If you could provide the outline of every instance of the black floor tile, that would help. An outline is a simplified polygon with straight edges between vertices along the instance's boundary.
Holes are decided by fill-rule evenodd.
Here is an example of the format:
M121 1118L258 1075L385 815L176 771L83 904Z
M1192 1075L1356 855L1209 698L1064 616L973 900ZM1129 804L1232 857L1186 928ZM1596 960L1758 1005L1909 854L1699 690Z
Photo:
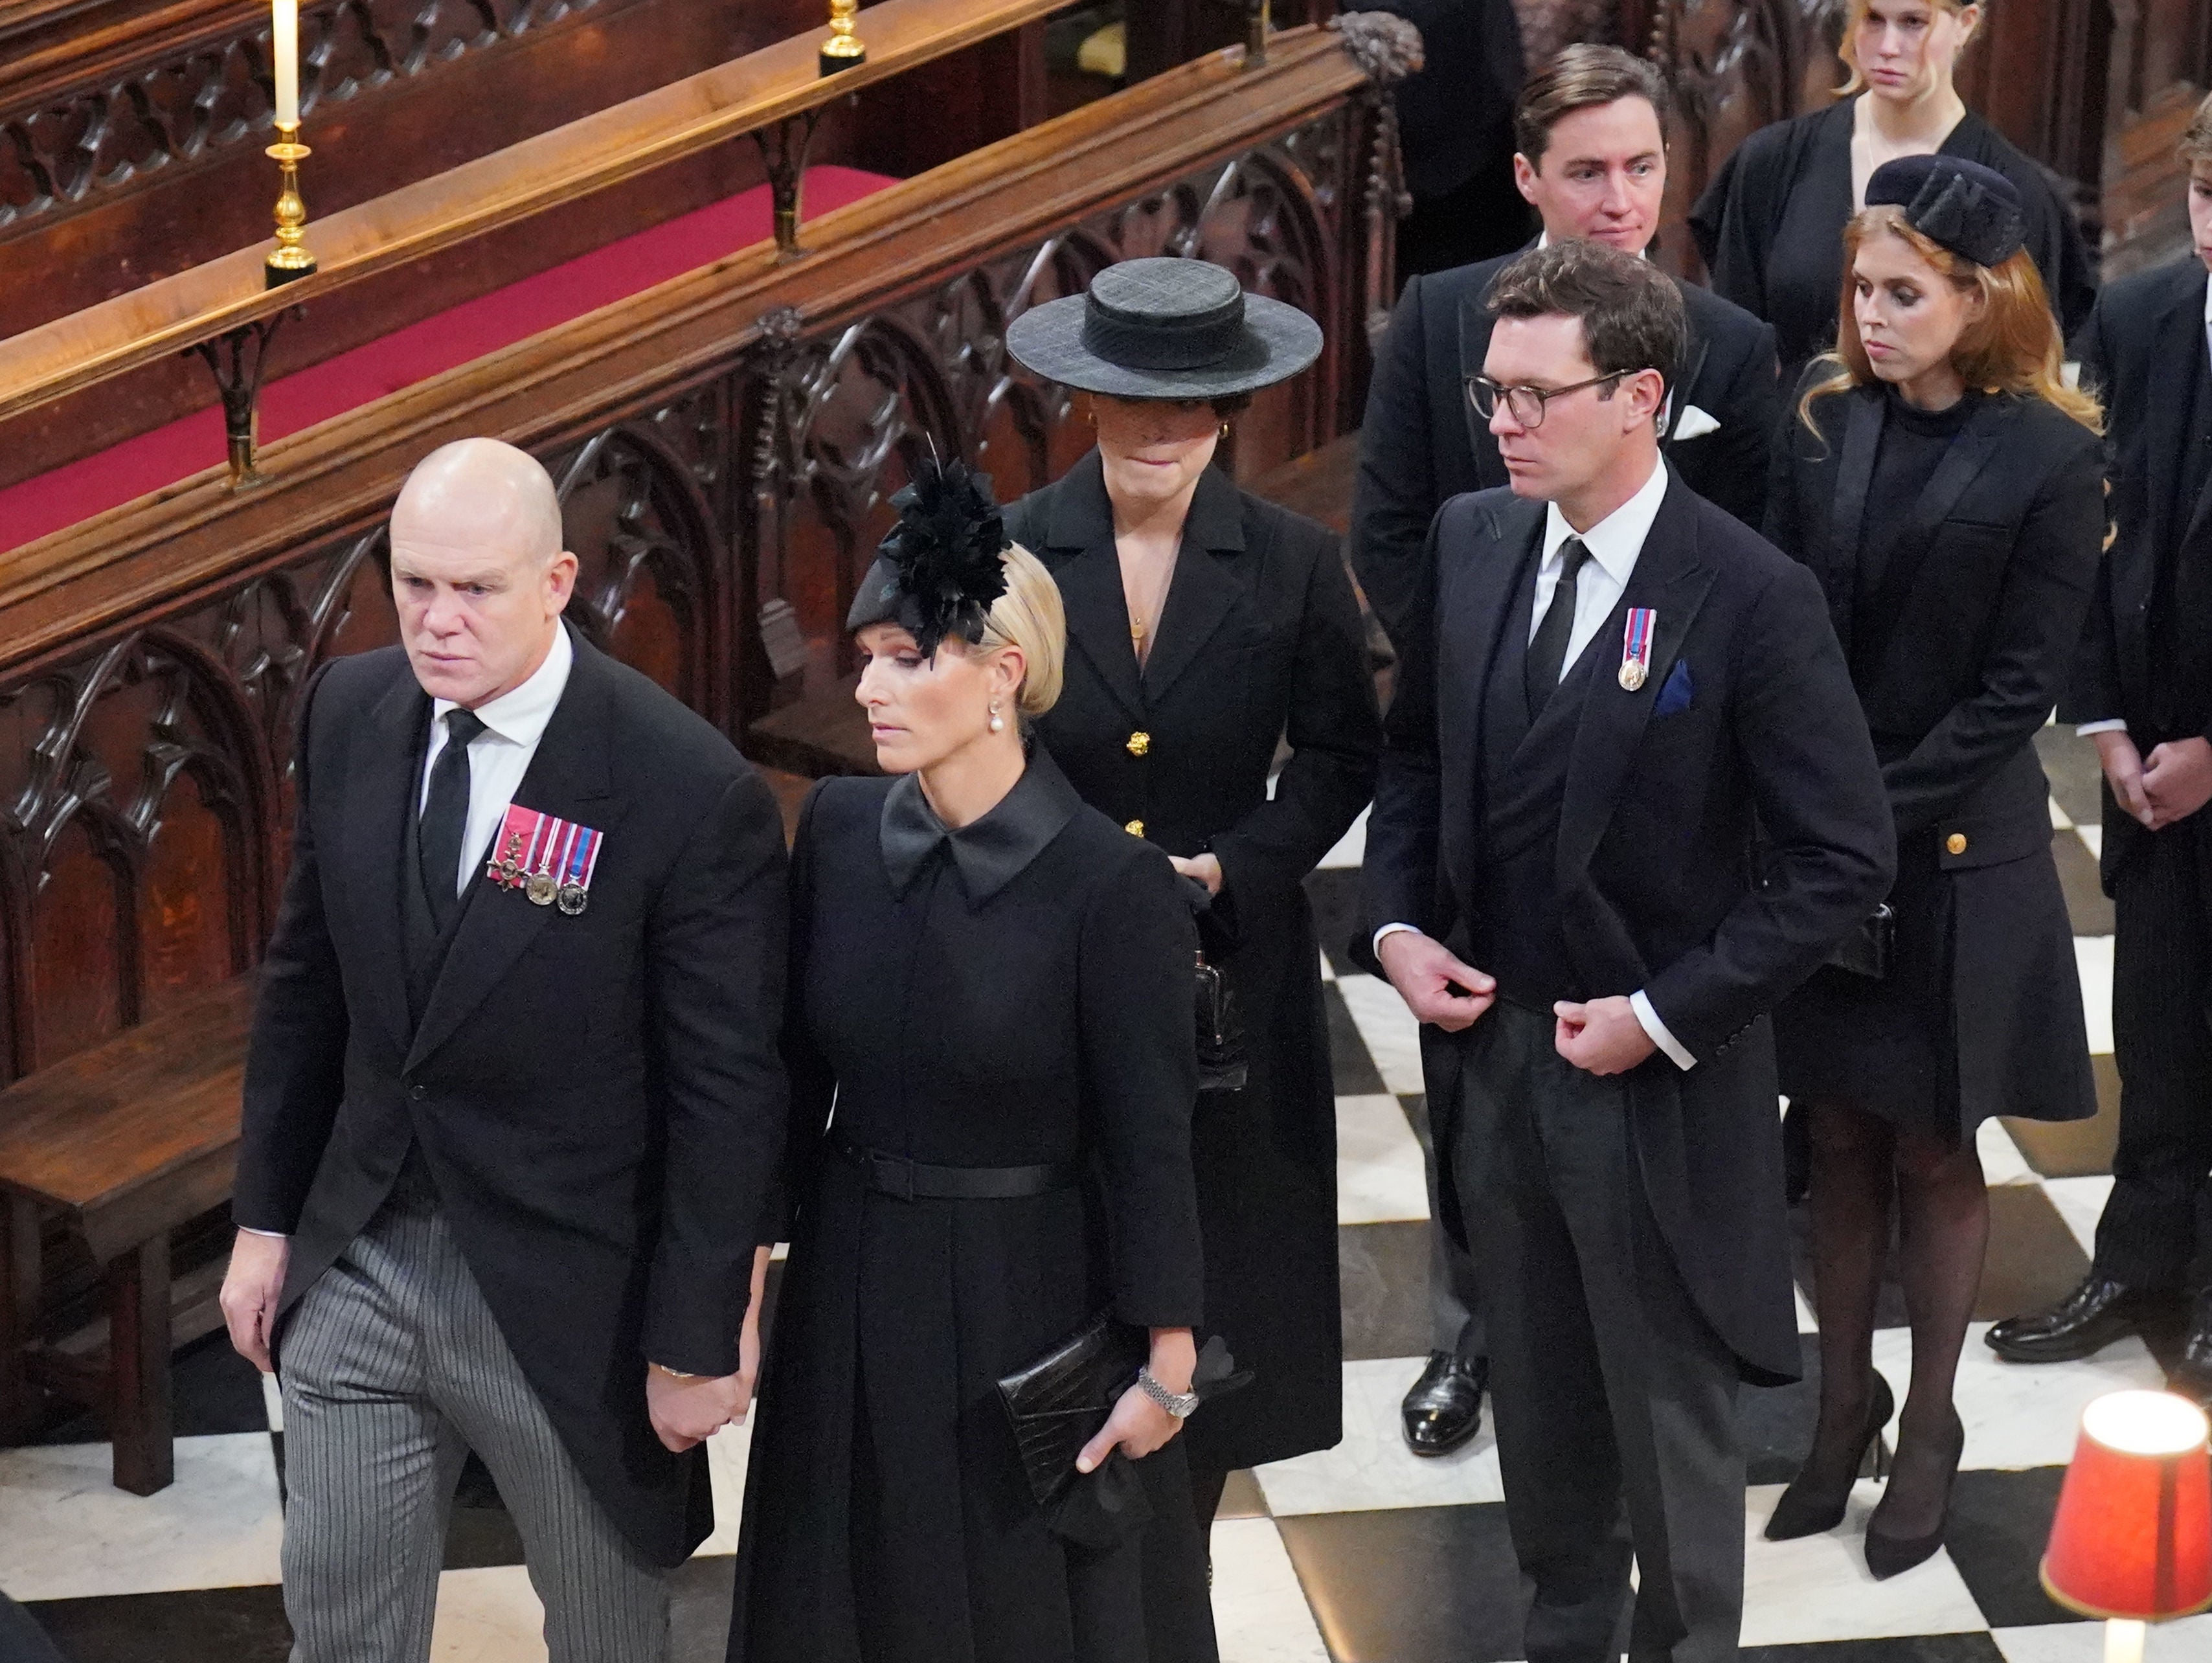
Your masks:
M672 1599L670 1663L724 1663L726 1654L734 1580L733 1559L727 1556L694 1558L672 1573Z
M175 1432L178 1436L222 1435L269 1430L269 1423L258 1369L232 1350L226 1332L217 1331L178 1350L173 1362L172 1387ZM105 1418L88 1411L45 1429L35 1441L47 1445L106 1441Z
M1340 1226L1339 1232L1340 1275L1346 1360L1425 1356L1431 1349L1431 1326L1427 1290L1428 1226L1424 1221Z
M291 1648L291 1631L283 1614L281 1588L263 1587L38 1602L27 1607L70 1663L285 1663Z
M1794 1478L1810 1448L1817 1412L1820 1372L1816 1336L1800 1335L1803 1378L1793 1385L1778 1387L1744 1387L1738 1395L1738 1426L1747 1463L1747 1484L1753 1485L1786 1484Z
M450 1570L514 1565L525 1563L520 1534L488 1469L473 1453L463 1467L448 1524L443 1569Z
M1992 1320L2052 1305L2075 1288L2088 1270L2088 1258L2040 1186L2008 1185L1990 1189L1990 1235L1974 1314L1978 1320Z
M1380 1095L1387 1090L1339 990L1333 985L1325 985L1322 989L1333 1065L1334 1089L1336 1096Z
M2016 1471L1970 1470L1960 1473L1953 1494L1946 1545L1954 1564L1992 1628L2020 1627L2081 1620L2047 1598L2038 1573L2066 1468L2053 1466Z
M1267 1516L1268 1509L1263 1493L1250 1470L1237 1470L1229 1475L1217 1515L1218 1519L1240 1519Z
M2006 1129L2032 1168L2047 1178L2110 1174L2118 1133L2120 1088L2116 1060L2111 1054L2096 1054L2091 1059L2097 1092L2098 1113L2092 1120L2067 1122L2045 1122L2015 1120L2005 1120Z
M1432 1149L1432 1138L1425 1097L1424 1094L1400 1094L1399 1100L1417 1137L1425 1153Z
M1743 1648L1740 1654L1741 1663L2003 1663L2002 1654L1989 1634L1977 1632L1946 1635L1903 1636Z
M1502 1663L1523 1656L1522 1634L1526 1607L1502 1504L1307 1514L1277 1521L1332 1657L1338 1663Z
M1339 974L1355 973L1358 968L1350 958L1348 946L1363 925L1359 895L1363 873L1357 868L1315 871L1304 879L1304 888L1312 910L1318 942L1334 970Z

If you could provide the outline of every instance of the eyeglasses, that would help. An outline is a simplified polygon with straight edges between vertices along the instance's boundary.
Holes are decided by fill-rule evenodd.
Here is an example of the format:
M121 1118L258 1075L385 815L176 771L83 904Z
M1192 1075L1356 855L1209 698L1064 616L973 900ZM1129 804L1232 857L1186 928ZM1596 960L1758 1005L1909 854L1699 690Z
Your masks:
M1492 419L1500 402L1504 402L1516 424L1528 430L1541 426L1549 401L1595 386L1617 382L1634 372L1624 371L1601 375L1565 386L1553 388L1528 385L1502 386L1478 374L1466 377L1467 392L1477 413L1486 422Z

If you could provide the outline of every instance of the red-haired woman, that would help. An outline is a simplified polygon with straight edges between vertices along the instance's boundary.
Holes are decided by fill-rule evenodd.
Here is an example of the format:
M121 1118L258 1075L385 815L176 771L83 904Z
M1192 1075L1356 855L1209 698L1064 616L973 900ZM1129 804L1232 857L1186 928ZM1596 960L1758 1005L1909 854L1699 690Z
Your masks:
M1889 1486L1867 1526L1866 1561L1877 1576L1894 1575L1936 1551L1965 1436L1951 1394L1988 1241L1988 1205L1975 1132L1990 1114L2059 1120L2088 1117L2095 1104L2069 923L2050 847L2046 784L2032 739L2052 708L2083 621L2105 531L2099 407L2061 380L2062 345L2025 234L2018 191L2002 174L1960 158L1919 155L1878 169L1846 234L1837 351L1811 366L1799 410L1776 452L1766 534L1821 580L1884 771L1899 835L1899 875L1887 907L1774 1014L1782 1089L1810 1116L1815 1292L1822 1367L1819 1423L1809 1457L1766 1527L1778 1539L1833 1528L1892 1412L1890 1388L1871 1366L1871 1335L1894 1206L1913 1358Z

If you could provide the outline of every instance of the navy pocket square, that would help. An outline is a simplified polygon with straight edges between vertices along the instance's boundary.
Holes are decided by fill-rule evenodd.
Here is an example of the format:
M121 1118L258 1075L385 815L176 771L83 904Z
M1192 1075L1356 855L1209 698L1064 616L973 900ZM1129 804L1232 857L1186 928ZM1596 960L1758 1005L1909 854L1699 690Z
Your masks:
M1661 690L1653 708L1654 718L1670 716L1688 709L1692 706L1694 696L1693 681L1686 659L1678 659Z

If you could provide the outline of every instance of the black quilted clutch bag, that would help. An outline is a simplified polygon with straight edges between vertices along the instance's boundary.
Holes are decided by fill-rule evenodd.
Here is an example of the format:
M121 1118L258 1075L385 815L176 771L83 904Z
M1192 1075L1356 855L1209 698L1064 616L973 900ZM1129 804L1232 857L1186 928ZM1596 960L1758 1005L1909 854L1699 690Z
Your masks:
M1078 1476L1075 1459L1103 1424L1149 1356L1149 1337L1145 1332L1115 1321L1103 1311L1075 1334L1033 1363L998 1381L1030 1490L1041 1507L1056 1502Z

